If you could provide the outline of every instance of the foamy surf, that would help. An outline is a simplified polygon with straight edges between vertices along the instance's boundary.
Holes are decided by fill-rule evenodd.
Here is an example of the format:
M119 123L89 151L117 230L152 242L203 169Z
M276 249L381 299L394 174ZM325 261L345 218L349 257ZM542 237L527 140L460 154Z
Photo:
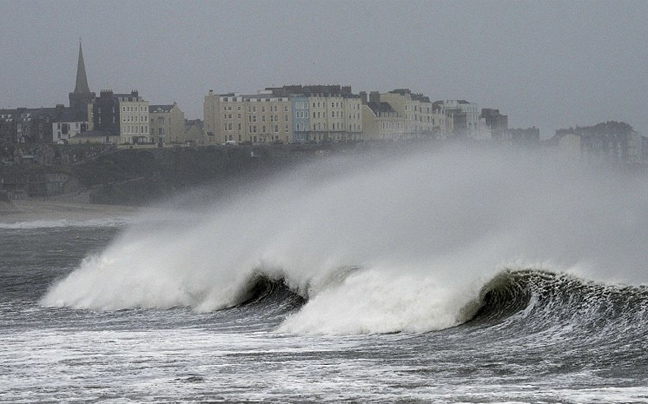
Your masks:
M488 149L476 151L453 149L418 153L379 161L371 155L329 159L299 168L287 175L220 199L215 204L184 215L181 221L173 214L154 223L147 222L131 225L102 253L83 262L79 268L52 286L40 303L47 306L100 309L187 307L201 313L236 306L255 274L282 280L296 293L309 298L299 313L293 313L278 329L283 332L324 334L412 332L416 333L451 327L463 323L481 288L506 262L551 262L550 269L575 268L594 279L641 283L647 280L642 268L648 257L642 242L648 238L648 188L644 180L628 179L621 183L612 169L604 175L590 168Z

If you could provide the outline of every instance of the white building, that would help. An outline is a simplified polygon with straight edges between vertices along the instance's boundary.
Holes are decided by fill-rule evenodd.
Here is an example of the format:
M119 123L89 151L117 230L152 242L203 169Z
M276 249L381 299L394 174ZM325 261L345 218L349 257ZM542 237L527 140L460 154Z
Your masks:
M129 94L115 94L119 101L120 115L120 135L122 143L151 143L151 139L149 131L149 102L144 100L135 93Z
M87 114L67 108L53 120L52 125L53 142L58 143L64 143L78 135L88 130L88 122L86 118Z
M478 104L469 102L464 100L447 100L440 102L447 114L451 114L453 118L453 135L459 137L465 137L477 140L486 140L490 139L490 133L486 127L485 120L480 118L481 111Z

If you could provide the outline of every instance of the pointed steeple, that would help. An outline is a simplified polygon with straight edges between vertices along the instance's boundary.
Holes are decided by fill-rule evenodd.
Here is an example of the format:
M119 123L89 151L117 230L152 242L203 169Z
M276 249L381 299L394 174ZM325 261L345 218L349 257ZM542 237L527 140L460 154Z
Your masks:
M81 42L79 42L78 67L77 68L76 83L74 93L81 93L86 94L90 93L85 67L83 55Z
M79 40L79 49L76 82L74 92L69 93L70 108L78 113L86 119L88 115L87 110L89 105L95 97L95 93L91 92L89 88L85 67L81 43Z

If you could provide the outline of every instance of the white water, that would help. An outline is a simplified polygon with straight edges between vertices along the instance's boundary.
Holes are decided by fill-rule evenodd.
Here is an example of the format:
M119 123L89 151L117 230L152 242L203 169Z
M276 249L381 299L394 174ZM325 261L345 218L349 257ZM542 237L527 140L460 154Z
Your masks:
M285 277L290 286L311 298L305 307L282 324L278 331L292 333L354 334L401 331L420 332L449 327L465 320L464 306L475 299L482 285L504 266L541 266L610 282L645 283L644 267L648 259L648 187L645 179L633 180L600 167L595 169L538 156L490 150L448 149L441 152L420 152L401 157L388 156L333 158L295 170L267 184L233 194L178 220L172 216L132 226L99 256L91 257L66 278L54 286L42 300L43 305L98 309L191 307L202 313L236 304L251 274L260 271L271 276Z

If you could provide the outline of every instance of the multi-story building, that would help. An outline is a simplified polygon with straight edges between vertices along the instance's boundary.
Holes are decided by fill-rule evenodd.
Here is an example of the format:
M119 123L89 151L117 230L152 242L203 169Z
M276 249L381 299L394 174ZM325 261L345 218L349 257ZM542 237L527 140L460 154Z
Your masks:
M598 125L556 130L556 134L547 143L556 147L561 154L568 158L595 161L637 162L642 160L642 136L628 124L624 122L609 121Z
M454 129L454 115L452 111L444 109L443 102L437 101L432 103L432 130L435 137L439 139L445 139L448 135L453 133Z
M60 105L54 108L28 108L6 109L0 110L0 140L7 143L49 143L53 141L53 136L52 123L64 107Z
M308 100L308 131L303 134L304 140L311 141L355 141L363 139L362 100L360 95L353 94L350 86L328 85L324 86L319 85L315 86L286 86L279 90L288 91Z
M465 100L447 100L439 102L446 112L448 114L452 115L453 119L453 128L452 135L459 138L469 138L477 140L483 140L490 139L490 133L486 127L485 120L480 118L480 109L478 104L469 102Z
M420 94L414 94L408 89L398 89L385 93L380 93L380 101L389 103L392 108L402 117L405 119L405 129L402 135L405 138L429 138L433 136L433 112L433 108L429 98Z
M293 122L292 124L293 130L293 142L304 142L308 141L310 129L309 118L310 117L309 100L307 96L298 95L291 97Z
M246 142L257 143L290 142L292 138L292 102L288 96L277 96L268 91L254 95L226 94L218 95L211 91L205 98L204 107L204 126L208 137L213 137L217 143L237 143Z
M151 143L151 139L149 129L149 103L139 96L138 91L133 91L129 94L115 94L110 90L105 90L100 92L100 96L95 98L92 103L88 106L88 117L90 130L107 132L113 135L119 135L120 143L125 144L136 144Z
M360 96L351 93L351 87L331 86L285 86L278 88L269 88L255 95L226 94L218 95L212 91L205 97L204 108L204 124L208 137L214 137L219 143L231 143L245 142L260 143L306 141L342 141L362 139L362 113Z
M491 138L494 140L504 140L507 138L508 130L508 116L500 113L499 109L493 109L485 108L481 110L480 119L484 120L486 128L491 134Z
M149 105L150 133L150 138L152 142L161 145L167 143L184 143L185 127L185 119L184 112L180 110L177 103L170 105Z
M363 136L364 140L400 140L404 138L407 130L407 122L404 116L402 116L387 102L381 101L380 92L370 92L368 100L366 93L362 92L361 96L363 100L362 112L363 128Z

